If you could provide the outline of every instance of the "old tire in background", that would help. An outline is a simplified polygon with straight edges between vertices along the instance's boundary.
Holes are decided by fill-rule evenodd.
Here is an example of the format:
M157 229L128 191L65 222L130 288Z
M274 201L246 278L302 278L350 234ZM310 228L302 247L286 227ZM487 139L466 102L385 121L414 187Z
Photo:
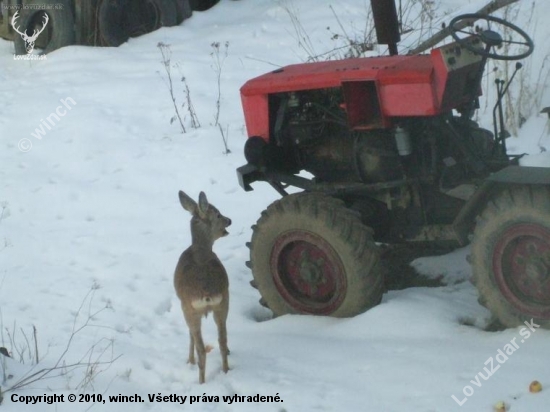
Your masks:
M42 49L45 54L65 46L75 44L75 36L74 27L75 21L70 2L67 0L41 0L40 5L44 5L44 9L20 9L18 17L15 24L21 32L25 32L29 35L33 33L33 30L43 28L44 15L48 15L49 20L43 32L38 36L35 48ZM19 55L23 55L27 54L25 42L19 34L15 33L14 40L15 54Z
M190 0L190 2L192 10L197 11L203 11L207 10L217 4L219 0Z
M192 10L190 2L190 0L175 0L176 7L177 11L177 24L179 24L183 21L189 18L192 14Z
M98 13L98 24L102 45L116 47L127 41L130 37L134 37L151 32L161 27L167 27L177 25L177 10L174 0L103 0L99 6Z
M145 0L148 10L153 10L157 13L158 25L155 30L161 27L170 27L174 26L178 24L177 20L178 16L177 6L175 0Z
M478 289L480 303L487 307L501 324L507 327L514 327L531 320L545 328L550 328L550 189L542 186L526 186L507 189L488 204L478 219L473 238L471 260L473 272L472 282Z
M83 45L94 46L99 45L99 35L96 31L97 25L97 12L99 0L78 0L74 2L75 6L75 16L76 44Z
M348 317L356 315L379 303L383 292L383 278L378 249L373 240L370 229L362 224L356 213L346 208L341 200L319 194L301 193L287 196L271 204L253 227L253 233L250 245L251 266L255 284L268 307L277 315L296 313Z

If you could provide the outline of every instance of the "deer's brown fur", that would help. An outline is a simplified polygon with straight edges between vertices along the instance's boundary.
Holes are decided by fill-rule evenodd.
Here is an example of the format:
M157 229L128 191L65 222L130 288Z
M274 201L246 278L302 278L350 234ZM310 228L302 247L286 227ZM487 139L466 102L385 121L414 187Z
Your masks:
M228 234L226 228L231 224L231 220L220 213L217 208L209 204L205 194L201 191L198 204L181 190L178 195L183 208L192 214L191 225L192 244L180 257L175 271L174 284L177 295L180 299L184 317L190 333L190 342L188 363L195 364L195 347L197 353L199 369L199 383L205 383L206 352L201 332L201 318L213 311L213 316L218 329L219 346L222 358L222 368L225 373L229 370L227 357L228 355L226 321L229 307L228 278L225 268L212 249L215 240Z

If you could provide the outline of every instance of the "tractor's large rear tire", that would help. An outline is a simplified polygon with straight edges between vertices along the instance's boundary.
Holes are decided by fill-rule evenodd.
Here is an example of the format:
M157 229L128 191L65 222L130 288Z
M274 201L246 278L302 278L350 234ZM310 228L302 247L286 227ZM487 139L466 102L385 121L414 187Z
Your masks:
M363 225L356 213L346 208L341 200L318 194L302 193L286 196L270 205L253 228L253 234L250 246L251 266L255 284L268 307L277 315L296 313L350 317L365 311L380 302L384 287L378 248L373 241L370 228Z
M514 327L532 319L537 324L550 330L550 189L539 186L524 186L507 189L489 203L479 218L474 232L471 260L473 272L472 282L478 287L480 303L487 307L501 324L507 327Z

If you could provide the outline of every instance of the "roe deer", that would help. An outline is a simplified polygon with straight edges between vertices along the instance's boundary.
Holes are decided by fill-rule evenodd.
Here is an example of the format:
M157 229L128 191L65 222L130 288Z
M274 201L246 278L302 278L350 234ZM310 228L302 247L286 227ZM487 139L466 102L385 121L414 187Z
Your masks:
M199 367L199 383L205 383L206 352L201 333L201 318L212 311L218 331L219 346L222 358L222 369L226 374L229 370L227 357L228 355L226 321L229 307L228 278L225 268L212 249L214 242L221 237L228 235L226 228L231 224L231 220L220 213L217 208L209 204L204 192L200 192L198 204L182 191L178 191L181 206L192 214L191 225L192 245L181 254L175 270L174 279L175 290L180 300L185 320L190 332L190 342L188 363L195 364L194 348L196 347Z

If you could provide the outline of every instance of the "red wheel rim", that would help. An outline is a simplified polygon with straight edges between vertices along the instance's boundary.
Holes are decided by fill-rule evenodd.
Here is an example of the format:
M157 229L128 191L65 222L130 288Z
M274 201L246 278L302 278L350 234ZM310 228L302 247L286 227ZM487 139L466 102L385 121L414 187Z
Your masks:
M285 301L299 312L321 315L329 314L336 310L342 302L346 294L347 284L344 267L339 257L330 244L320 237L312 233L305 231L296 230L283 233L277 238L271 255L270 262L271 271L276 288Z
M523 313L541 319L550 319L550 230L540 225L523 223L514 225L506 229L495 246L493 253L493 266L496 283L504 297L517 309Z

